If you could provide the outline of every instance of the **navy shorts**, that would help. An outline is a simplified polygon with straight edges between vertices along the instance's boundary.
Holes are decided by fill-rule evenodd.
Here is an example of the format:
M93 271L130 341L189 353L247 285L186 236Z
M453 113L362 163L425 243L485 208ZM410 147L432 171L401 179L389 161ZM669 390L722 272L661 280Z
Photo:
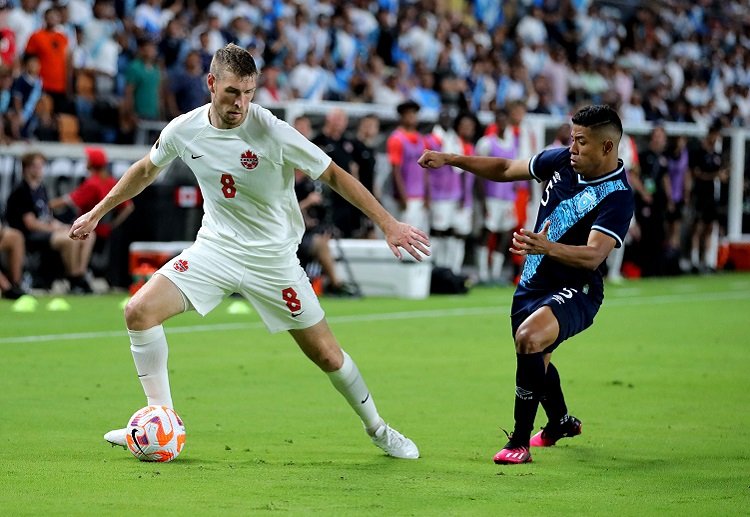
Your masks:
M519 327L530 315L543 306L549 306L558 321L559 327L559 333L557 339L543 351L549 353L556 349L563 341L581 332L591 326L603 300L603 292L600 287L591 289L587 285L583 287L573 288L566 287L556 291L531 291L519 286L514 295L511 313L512 332L514 338Z

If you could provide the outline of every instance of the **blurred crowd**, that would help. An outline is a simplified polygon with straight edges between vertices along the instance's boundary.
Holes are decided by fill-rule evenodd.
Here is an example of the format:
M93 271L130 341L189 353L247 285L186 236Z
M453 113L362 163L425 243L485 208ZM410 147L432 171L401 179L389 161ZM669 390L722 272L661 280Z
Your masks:
M251 50L264 74L255 100L260 104L298 99L363 102L394 106L410 98L434 113L447 105L476 112L522 100L530 112L566 115L582 100L596 102L615 92L626 124L647 121L685 121L708 125L719 116L730 126L750 122L750 13L746 0L667 0L656 3L627 2L603 3L590 0L527 0L519 2L431 0L0 0L0 110L4 127L0 134L4 141L25 139L130 143L141 120L167 120L206 102L207 92L204 79L213 52L230 41Z
M345 111L333 109L319 128L302 116L293 124L366 185L397 216L432 233L435 266L490 284L512 282L519 267L506 252L511 232L526 221L530 186L492 184L449 169L427 172L416 165L416 158L426 148L513 158L526 157L543 146L568 146L570 126L564 125L546 142L536 142L524 119L528 112L566 116L582 103L608 103L618 108L626 125L650 122L656 126L648 141L624 137L620 151L636 193L636 211L627 245L610 259L610 278L708 271L715 265L709 257L710 237L725 231L728 167L720 130L750 123L750 10L746 2L668 0L653 4L618 2L617 6L585 0L499 2L492 0L346 0L217 0L213 1L153 0L0 0L0 140L131 143L141 121L165 121L209 101L204 78L214 51L231 41L252 51L263 73L254 102L264 105L298 99L372 103L393 107L399 114L398 128L382 131L376 115L363 116L351 129ZM45 155L35 151L22 157L22 179L9 199L1 200L6 218L0 229L0 289L5 297L17 297L31 286L47 287L53 278L65 278L71 291L90 293L91 258L133 210L132 205L119 207L114 220L91 241L69 241L66 224L107 192L113 183L103 150L87 149L90 177L75 191L51 200L44 190ZM357 294L336 273L328 243L332 237L367 238L375 235L372 225L335 194L300 176L296 190L309 228L300 248L300 260L318 267L326 279L323 290L335 294ZM703 139L669 138L659 124L666 121L695 122L708 130ZM384 150L389 176L383 185L375 184L376 156ZM475 117L480 110L494 114L494 121L484 128ZM29 269L37 275L31 282L21 277Z

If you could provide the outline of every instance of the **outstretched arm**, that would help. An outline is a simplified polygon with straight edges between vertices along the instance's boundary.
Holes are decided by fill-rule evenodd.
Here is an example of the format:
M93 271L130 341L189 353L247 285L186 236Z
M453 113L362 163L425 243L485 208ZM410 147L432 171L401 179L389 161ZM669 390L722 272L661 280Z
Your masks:
M405 250L417 260L421 261L422 255L430 255L429 249L429 237L421 230L400 222L390 215L368 190L357 180L335 163L332 162L319 178L349 202L360 210L377 225L385 235L385 239L395 256L401 260L402 256L399 247Z
M532 177L529 171L529 159L522 159L514 160L496 157L476 156L469 156L428 150L423 153L418 162L423 168L437 168L447 165L457 167L489 180L499 182L505 182L531 179Z
M123 176L102 201L101 201L90 211L76 219L71 227L69 235L71 239L86 239L95 228L102 217L115 207L138 194L154 181L161 169L153 164L147 155L129 167Z
M548 220L538 234L525 229L513 233L513 247L509 249L512 253L520 256L537 254L546 255L566 265L578 268L594 270L604 261L615 246L616 242L612 237L596 230L591 231L587 242L585 246L568 245L547 240L548 231L551 224Z

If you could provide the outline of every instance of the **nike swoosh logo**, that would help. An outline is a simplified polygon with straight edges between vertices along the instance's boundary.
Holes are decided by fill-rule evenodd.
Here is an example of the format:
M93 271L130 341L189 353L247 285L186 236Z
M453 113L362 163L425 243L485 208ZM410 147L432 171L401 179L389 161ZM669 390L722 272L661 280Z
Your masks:
M368 393L364 400L361 401L361 404L363 404L369 399L370 395L369 391Z
M197 159L202 157L205 155L203 154L199 155L195 155L191 154L191 158L193 159Z
M141 378L146 376L149 374L140 374L139 373L138 378Z
M145 453L138 442L136 437L137 431L136 429L132 429L131 434L132 438L134 443L138 449L142 454L146 454Z
M303 314L305 312L304 310L297 313L291 313L291 315L294 319L295 318Z

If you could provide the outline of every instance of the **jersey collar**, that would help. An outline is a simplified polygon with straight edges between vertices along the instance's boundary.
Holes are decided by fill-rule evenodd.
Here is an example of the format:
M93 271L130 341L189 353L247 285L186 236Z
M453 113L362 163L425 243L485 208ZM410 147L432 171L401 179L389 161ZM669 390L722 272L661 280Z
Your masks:
M578 173L578 184L589 185L593 185L597 184L613 179L622 173L624 169L624 164L622 160L618 158L618 167L613 171L600 177L590 180L586 180Z

